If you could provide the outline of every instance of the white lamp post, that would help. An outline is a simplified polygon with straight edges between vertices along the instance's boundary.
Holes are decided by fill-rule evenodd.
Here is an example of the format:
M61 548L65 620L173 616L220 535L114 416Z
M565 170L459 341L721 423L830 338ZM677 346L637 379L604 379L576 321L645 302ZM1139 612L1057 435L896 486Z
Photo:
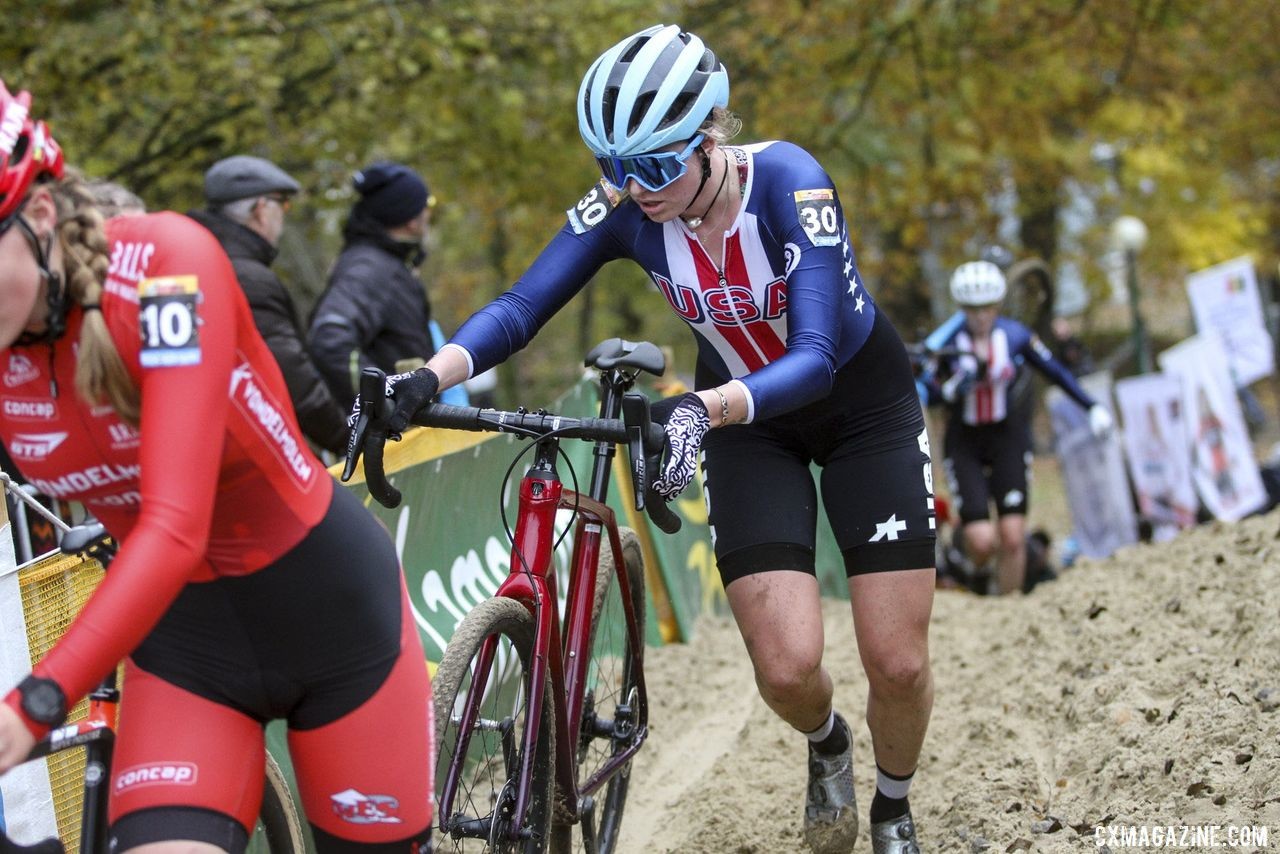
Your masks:
M1133 341L1139 372L1144 374L1151 371L1152 365L1143 322L1139 308L1139 292L1136 256L1146 245L1148 238L1148 228L1142 220L1130 215L1125 215L1116 219L1111 228L1112 237L1118 247L1124 252L1127 286L1131 311Z

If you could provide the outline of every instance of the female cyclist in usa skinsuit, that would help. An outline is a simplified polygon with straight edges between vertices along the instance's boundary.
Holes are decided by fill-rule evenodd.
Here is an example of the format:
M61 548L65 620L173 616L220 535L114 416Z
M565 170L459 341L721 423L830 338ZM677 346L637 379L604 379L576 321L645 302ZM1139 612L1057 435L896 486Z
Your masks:
M127 657L110 801L112 850L243 851L258 812L263 780L264 724L275 717L288 720L290 750L303 803L320 852L425 850L431 817L430 690L393 543L355 497L336 485L301 436L279 368L260 336L226 255L209 231L173 212L104 220L43 124L28 117L29 93L12 96L0 82L0 367L6 370L0 396L33 405L0 407L0 437L27 479L47 494L79 501L103 522L121 547L110 571L63 638L0 703L0 773L14 766L105 673ZM393 750L382 740L394 731Z
M927 439L904 346L860 281L839 199L830 178L809 153L785 141L726 147L739 123L726 109L729 83L724 67L696 36L659 25L626 38L596 60L581 84L577 101L581 134L605 176L568 214L568 221L514 287L472 317L424 369L394 378L388 391L397 406L390 427L398 430L430 396L510 357L610 259L631 258L646 271L672 309L687 321L699 345L696 392L659 402L653 409L668 432L668 454L656 488L671 499L692 480L701 449L717 561L766 704L810 739L810 780L804 818L806 840L817 851L849 851L858 831L851 762L853 733L832 707L833 683L822 665L823 631L814 556L817 497L809 463L821 464L823 497L848 573L856 640L871 683L867 717L879 774L871 815L875 851L913 851L916 839L907 800L933 700L926 639L934 585L934 531Z
M950 284L951 294L964 313L964 322L938 345L959 352L939 359L937 377L929 382L931 400L944 402L950 410L944 446L944 459L950 491L960 516L965 555L980 568L997 552L997 588L1002 595L1022 590L1026 572L1025 520L1029 502L1028 490L1031 455L1031 427L1028 416L1012 404L1010 391L1023 360L1052 381L1088 412L1091 430L1099 437L1111 430L1112 420L1109 411L1089 396L1071 374L1024 324L998 314L1008 287L1002 271L988 260L964 263L954 271ZM989 520L989 503L995 501L998 528Z

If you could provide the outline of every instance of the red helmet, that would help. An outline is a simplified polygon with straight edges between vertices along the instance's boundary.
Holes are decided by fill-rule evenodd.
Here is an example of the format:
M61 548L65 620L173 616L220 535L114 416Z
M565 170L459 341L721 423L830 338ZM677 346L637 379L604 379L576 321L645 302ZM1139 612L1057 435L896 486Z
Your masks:
M64 162L61 149L49 133L44 121L33 121L28 114L32 96L26 90L12 96L0 79L0 223L4 223L19 209L31 184L41 175L49 175L59 179L63 174Z

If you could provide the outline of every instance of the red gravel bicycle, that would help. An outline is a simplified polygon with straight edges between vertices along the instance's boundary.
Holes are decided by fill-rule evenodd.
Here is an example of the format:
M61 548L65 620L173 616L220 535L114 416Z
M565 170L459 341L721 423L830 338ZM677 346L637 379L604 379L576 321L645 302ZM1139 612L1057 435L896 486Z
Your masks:
M605 504L616 444L629 449L635 502L661 529L674 533L681 521L647 487L666 443L663 429L650 423L648 399L628 391L641 371L661 375L665 360L655 345L611 339L592 349L585 363L601 372L600 418L573 419L544 412L510 412L429 404L412 419L414 424L464 430L504 432L531 438L532 463L521 482L509 574L494 596L471 609L450 640L433 683L436 727L437 851L568 852L573 847L572 825L580 825L583 848L593 854L614 851L626 799L631 761L647 736L647 704L643 671L645 608L643 559L635 532L617 525L614 511ZM386 481L381 459L386 429L367 408L356 428L356 453L363 446L368 490L387 507L397 506L401 495ZM594 441L594 463L587 494L565 488L557 472L561 438ZM557 511L572 511L573 548L564 615L557 608L557 578L552 562ZM383 376L372 369L363 377L361 401L382 400Z

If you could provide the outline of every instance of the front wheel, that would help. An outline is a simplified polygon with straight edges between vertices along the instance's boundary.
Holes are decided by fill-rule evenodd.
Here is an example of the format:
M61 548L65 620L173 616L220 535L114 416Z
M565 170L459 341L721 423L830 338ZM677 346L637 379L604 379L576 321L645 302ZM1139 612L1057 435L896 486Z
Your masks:
M266 777L259 817L248 847L249 852L269 852L273 854L305 854L307 849L304 828L291 792L289 781L278 763L271 754L266 754Z
M635 532L627 528L619 529L625 575L636 620L638 645L633 644L628 628L617 565L607 539L603 541L597 571L591 647L577 754L579 784L587 787L613 757L631 747L643 735L641 728L645 721L640 676L645 625L645 590L642 552ZM592 794L594 805L589 819L582 821L582 834L592 839L582 850L611 854L617 844L629 784L630 760L611 774L604 786ZM555 835L555 854L569 854L573 849L569 828L559 826Z
M529 854L545 851L549 840L554 761L555 717L547 678L528 789L530 801L524 822L516 829L512 823L519 788L523 746L530 711L529 677L534 667L534 620L523 603L498 597L480 603L463 620L449 642L433 682L437 754L435 773L437 801L440 805L434 851L439 852L495 852ZM484 687L474 720L461 720L477 677L478 657L489 638L495 647L482 681ZM448 771L464 737L469 739L458 778L451 792L446 792Z

